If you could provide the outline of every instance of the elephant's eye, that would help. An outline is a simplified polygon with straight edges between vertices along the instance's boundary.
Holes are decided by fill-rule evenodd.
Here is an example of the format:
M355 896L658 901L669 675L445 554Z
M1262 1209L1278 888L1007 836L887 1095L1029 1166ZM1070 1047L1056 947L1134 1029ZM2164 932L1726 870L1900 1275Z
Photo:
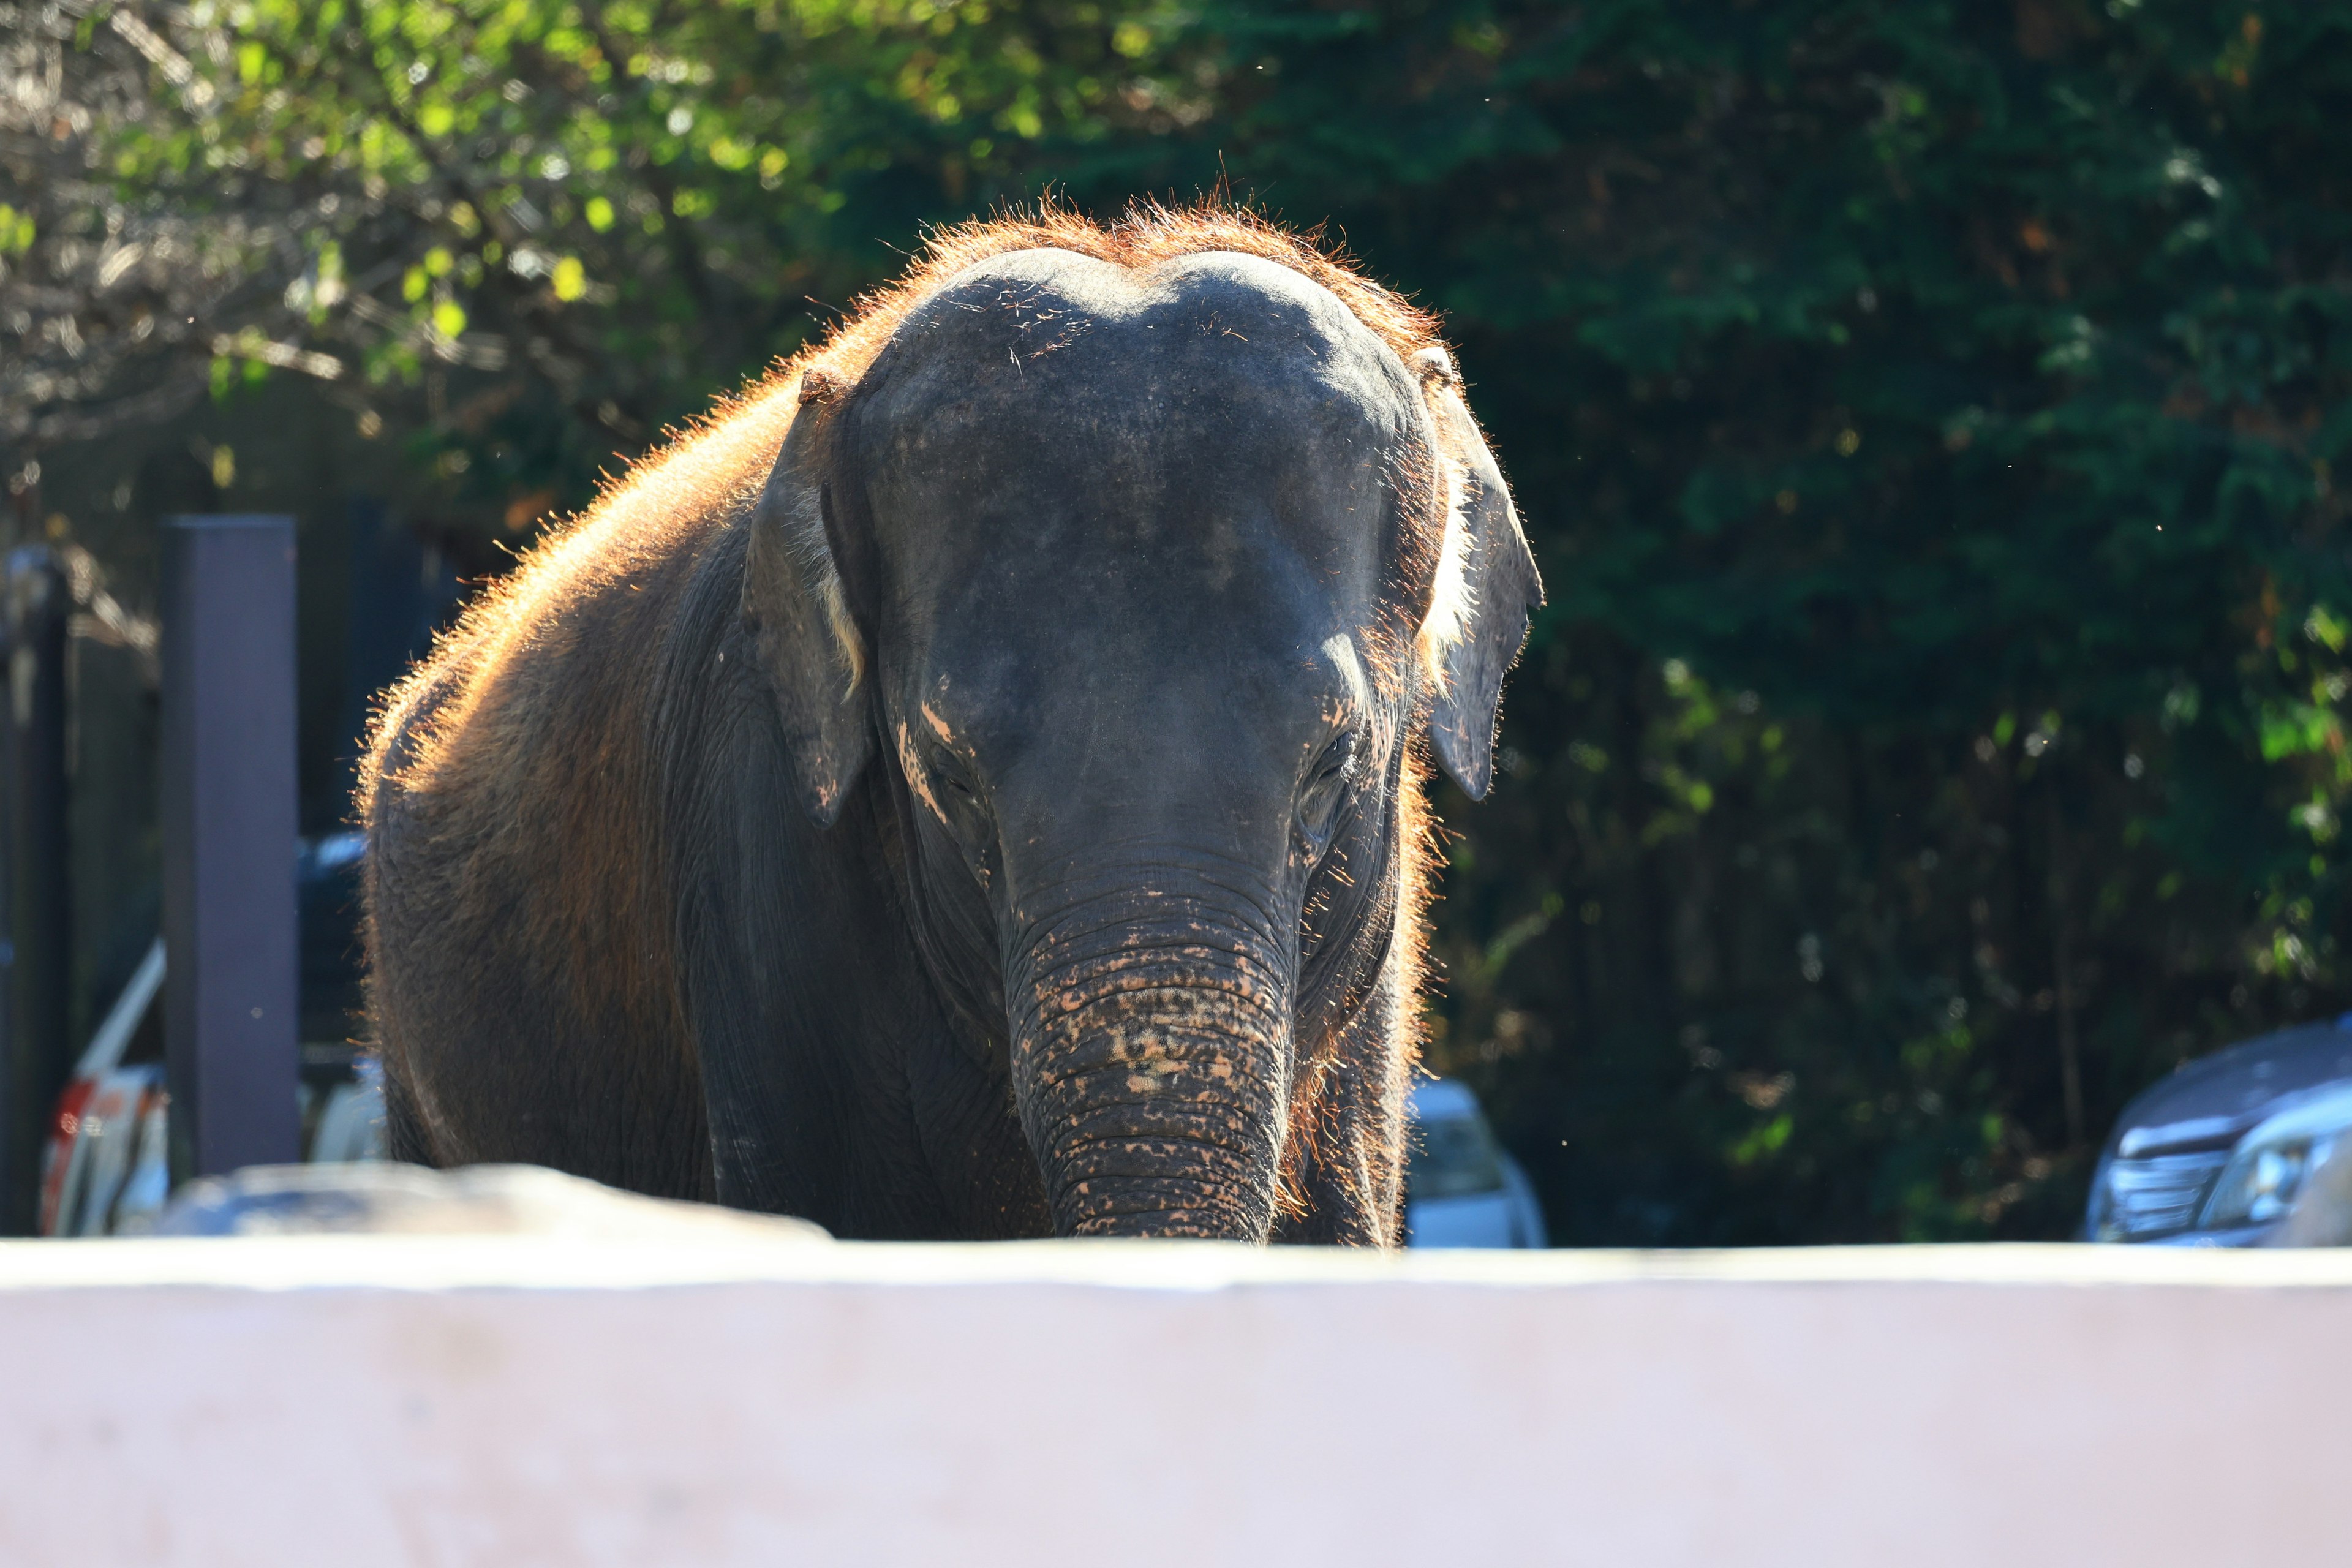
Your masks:
M928 771L941 786L967 801L977 801L977 793L959 759L943 748L934 747L928 757Z
M1358 770L1358 737L1351 731L1336 738L1318 759L1301 795L1298 816L1300 829L1318 855L1328 846L1341 812L1351 794Z
M931 784L934 807L982 886L987 888L993 879L996 850L991 814L965 762L943 747L931 746L923 754L924 770Z

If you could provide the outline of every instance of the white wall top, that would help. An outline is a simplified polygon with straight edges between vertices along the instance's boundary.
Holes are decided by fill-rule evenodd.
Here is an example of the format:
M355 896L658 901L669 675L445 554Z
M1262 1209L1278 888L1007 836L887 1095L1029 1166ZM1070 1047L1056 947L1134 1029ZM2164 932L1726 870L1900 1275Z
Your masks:
M1366 1255L1161 1244L873 1247L809 1241L332 1237L0 1245L0 1564L194 1564L1412 1563L1803 1564L1807 1567L2352 1561L2352 1252L2224 1254L2070 1247L1833 1249L1702 1254Z

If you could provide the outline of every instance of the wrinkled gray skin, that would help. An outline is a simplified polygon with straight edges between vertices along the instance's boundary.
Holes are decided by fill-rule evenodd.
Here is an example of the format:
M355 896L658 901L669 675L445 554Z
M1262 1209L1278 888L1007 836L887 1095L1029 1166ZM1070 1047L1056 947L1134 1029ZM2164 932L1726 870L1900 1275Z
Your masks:
M698 1062L717 1197L865 1236L1180 1235L1381 1244L1394 1240L1412 982L1398 913L1408 731L1425 724L1437 759L1475 797L1485 792L1498 689L1541 592L1500 480L1437 350L1406 364L1319 285L1268 261L1210 252L1137 273L1064 251L1031 250L980 264L914 310L856 385L811 389L748 525L725 530L677 579L677 605L655 655L663 816L683 1014ZM1461 466L1465 617L1441 689L1411 650L1433 595L1433 561L1405 546L1442 456ZM599 1165L586 1131L547 1151L487 1150L597 1173L671 1166L639 1151ZM405 1100L450 1106L466 1072L423 1064ZM411 1147L441 1162L463 1153L445 1110L438 1141L419 1122ZM1373 665L1383 637L1402 652L1384 692Z

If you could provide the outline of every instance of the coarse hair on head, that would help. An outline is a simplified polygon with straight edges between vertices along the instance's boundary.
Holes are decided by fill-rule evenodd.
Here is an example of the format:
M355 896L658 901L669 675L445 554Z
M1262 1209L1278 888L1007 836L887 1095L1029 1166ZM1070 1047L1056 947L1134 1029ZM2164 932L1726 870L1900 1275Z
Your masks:
M902 320L957 275L982 261L1011 252L1055 247L1133 269L1206 252L1234 252L1268 260L1303 275L1337 297L1362 324L1405 361L1439 341L1437 320L1402 297L1364 276L1322 226L1297 232L1250 208L1215 196L1181 206L1149 199L1136 201L1107 224L1082 214L1049 193L1034 205L930 229L909 266L894 281L860 298L836 329L780 367L784 375L818 368L843 384L855 384L882 350Z

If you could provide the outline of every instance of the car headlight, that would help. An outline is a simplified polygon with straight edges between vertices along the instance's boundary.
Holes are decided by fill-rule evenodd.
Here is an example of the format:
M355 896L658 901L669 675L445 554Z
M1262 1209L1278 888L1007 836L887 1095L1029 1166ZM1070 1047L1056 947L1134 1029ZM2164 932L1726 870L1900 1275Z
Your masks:
M2352 1129L2352 1084L2331 1087L2270 1117L2243 1136L2236 1145L2206 1205L2201 1222L2202 1228L2217 1229L2270 1223L2288 1214L2312 1174L2343 1146L2352 1147L2345 1134Z

